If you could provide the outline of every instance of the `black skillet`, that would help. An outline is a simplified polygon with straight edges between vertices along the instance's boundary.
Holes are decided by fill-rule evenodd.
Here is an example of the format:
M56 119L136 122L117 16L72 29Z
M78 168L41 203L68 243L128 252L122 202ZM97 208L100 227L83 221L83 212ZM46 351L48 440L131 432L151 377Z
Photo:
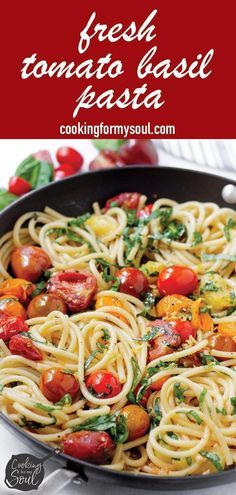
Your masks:
M190 200L207 201L215 202L221 206L229 206L222 199L222 188L230 181L226 179L205 173L166 167L129 167L125 168L88 173L70 178L63 181L54 183L29 194L10 206L0 214L0 236L11 229L14 223L23 213L33 210L42 210L47 205L68 216L77 216L91 209L91 204L96 201L103 205L106 199L124 191L138 191L147 195L150 203L158 197L167 197L182 202ZM220 473L203 476L194 476L182 478L162 477L157 477L146 475L136 475L129 473L117 472L74 459L62 454L54 457L58 463L78 473L79 477L84 480L91 479L123 486L154 490L190 490L230 483L236 481L236 468ZM36 451L41 451L44 455L50 452L51 448L34 439L27 433L7 419L4 415L0 413L0 420L5 427Z

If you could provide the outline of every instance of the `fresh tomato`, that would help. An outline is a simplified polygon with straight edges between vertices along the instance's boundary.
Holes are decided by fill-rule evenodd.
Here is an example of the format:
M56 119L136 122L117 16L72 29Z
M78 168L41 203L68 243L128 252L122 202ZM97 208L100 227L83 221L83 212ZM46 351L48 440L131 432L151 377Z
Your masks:
M90 374L86 379L86 387L94 396L104 398L111 398L117 396L121 392L122 388L120 383L116 376L106 370L100 370Z
M83 164L83 158L81 154L76 150L70 147L64 146L58 149L56 153L56 157L58 162L62 165L67 164L74 168L74 172L78 172L81 168Z
M149 362L162 356L172 353L178 347L181 345L181 339L179 334L172 326L171 322L167 322L162 320L157 319L151 323L151 330L156 327L158 330L156 335L151 342L151 347L148 351L148 360Z
M165 377L160 378L156 380L150 385L150 389L153 391L157 391L161 390L161 389L164 384L169 378L169 376L165 376Z
M117 168L118 164L119 158L117 153L111 150L104 150L100 151L96 158L89 164L89 170L93 171L113 168Z
M15 335L10 339L9 344L9 349L13 355L14 354L19 355L27 359L29 359L35 361L39 361L43 359L42 353L40 351L35 345L29 337L17 334L19 335Z
M125 164L130 165L158 165L159 160L157 152L155 147L152 141L148 139L131 139L122 145L119 151L119 155Z
M58 297L60 297L72 312L76 312L84 310L88 307L97 289L97 282L95 276L89 272L84 270L82 271L72 271L68 270L68 271L58 273L52 276L49 280L47 284L47 290L52 294Z
M7 315L2 313L1 315L0 313L0 339L1 339L5 342L9 340L12 336L16 335L19 333L28 331L28 327L22 318L18 317L11 317Z
M75 174L75 170L74 170L73 166L72 166L68 164L62 164L64 165L60 165L60 167L56 168L54 174L54 181L58 181Z
M222 335L224 335L232 337L236 337L236 322L234 321L230 321L232 322L228 322L220 323L218 326L218 332Z
M149 429L150 425L150 419L148 414L143 408L136 405L127 405L121 410L121 414L125 417L129 434L128 439L129 441L134 440L141 437L146 434Z
M144 208L139 211L137 215L138 217L139 218L146 218L150 216L152 212L153 204L147 204Z
M27 181L20 177L14 176L15 177L11 177L9 181L9 186L8 188L10 193L20 196L25 194L29 192L32 188L31 184Z
M172 319L168 322L171 323L175 331L180 335L182 343L186 342L189 338L191 335L194 339L196 336L197 331L196 329L192 324L191 322L185 320L177 319Z
M158 317L162 317L166 316L168 317L175 313L179 313L181 311L184 313L188 312L189 308L191 308L193 304L193 301L185 296L177 294L172 294L174 295L169 295L162 298L158 303L156 307L157 311L157 315Z
M51 267L51 261L47 253L41 248L36 246L29 245L25 245L14 249L11 256L11 263L12 269L16 277L22 278L28 281L35 282L40 278L44 271Z
M116 306L116 307L124 309L124 307L122 303L118 298L106 295L98 295L96 303L96 309L101 309L105 306ZM128 324L128 322L126 318L118 312L111 310L113 311L109 311L110 313L111 314L117 317L122 321L127 324Z
M28 300L34 289L34 285L30 282L26 280L18 278L13 279L12 277L12 279L8 279L1 283L0 284L0 296L13 296L17 298L21 303L25 303Z
M184 357L178 360L178 365L182 366L186 368L197 367L201 366L201 361L198 354L193 354Z
M52 294L41 293L32 299L27 309L28 318L43 317L47 316L53 311L59 311L66 315L67 309L66 305L62 299Z
M83 430L82 431L71 433L66 437L63 443L64 453L73 457L86 461L97 464L104 464L110 460L115 446L110 436L107 432L99 431L101 432Z
M157 282L159 292L164 296L168 295L175 294L187 295L192 293L196 288L198 284L198 280L197 275L191 268L184 266L172 266L164 269L159 275Z
M105 209L108 209L114 206L116 206L129 209L133 209L133 210L137 209L141 195L140 193L135 192L131 193L127 192L126 193L122 193L107 200L105 205Z
M214 334L208 338L209 347L212 349L224 352L236 352L236 344L234 341L230 336L218 334Z
M21 319L25 320L26 318L26 312L23 306L18 300L16 297L12 296L3 296L1 297L0 298L0 312L2 312L10 316L23 318Z
M49 400L53 402L57 402L68 393L73 399L79 391L79 382L74 375L70 374L59 368L50 368L43 371L41 376L40 383L40 389L43 395Z
M147 408L147 403L149 398L151 394L152 393L150 388L147 388L144 394L139 402L139 403L142 407ZM135 388L134 393L135 397L136 397L140 388L140 384Z
M131 268L124 268L120 270L116 273L116 276L120 281L119 291L133 296L138 297L148 291L149 286L147 278L144 273L136 268L129 267Z

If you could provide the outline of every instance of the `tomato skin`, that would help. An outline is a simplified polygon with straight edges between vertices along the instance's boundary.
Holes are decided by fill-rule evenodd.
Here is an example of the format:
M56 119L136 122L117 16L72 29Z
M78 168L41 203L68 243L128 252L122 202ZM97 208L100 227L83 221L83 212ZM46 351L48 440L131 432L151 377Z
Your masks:
M47 287L48 292L62 299L64 302L72 312L76 312L84 310L88 307L97 289L97 282L95 276L89 272L85 270L77 271L73 271L69 270L64 272L60 272L54 275L48 280Z
M135 192L131 193L125 192L126 193L121 193L107 200L105 205L105 209L108 209L112 207L112 203L114 203L119 207L130 209L137 209L141 195L140 193Z
M21 335L17 334L19 335L15 335L10 339L9 344L9 350L10 350L12 354L19 355L27 359L28 359L35 361L39 361L43 359L43 357L40 351L34 344L31 339L25 336Z
M73 167L74 171L75 172L79 171L81 168L83 164L83 158L81 154L76 150L70 147L64 146L58 149L56 153L56 158L60 165L68 164Z
M147 204L144 208L139 211L137 215L138 217L139 218L146 218L150 216L152 212L153 204Z
M74 170L73 166L72 166L68 164L62 164L64 165L60 165L60 167L56 168L54 172L54 181L58 181L75 174L75 170Z
M158 278L157 283L158 289L161 294L165 296L174 294L187 295L193 292L196 288L198 284L198 280L197 275L191 268L184 266L179 266L177 265L168 267L161 271Z
M66 315L67 309L66 305L62 299L57 296L50 294L42 293L33 298L30 302L28 306L27 311L28 318L42 317L47 316L53 311L59 311Z
M8 189L10 193L20 196L25 194L29 192L32 188L31 184L27 181L20 177L15 176L10 178L9 183Z
M20 302L18 302L17 298L13 296L4 296L0 297L0 312L2 312L10 316L17 317L19 317L25 320L27 316L24 308Z
M90 374L86 379L86 387L90 390L93 395L98 396L102 398L111 398L117 396L121 392L122 388L120 383L116 376L106 370L100 370Z
M1 339L5 342L9 340L12 336L16 335L19 333L28 331L28 327L22 318L18 317L11 317L7 315L2 313L1 315L0 313L0 339Z
M50 368L43 371L41 375L40 384L40 389L44 396L49 400L53 402L57 402L58 401L67 394L70 394L73 399L79 391L79 382L72 374L64 373L62 368Z
M186 342L189 338L191 335L194 339L196 337L197 331L195 327L193 326L191 322L185 320L177 319L172 319L168 322L171 323L176 332L180 335L182 343Z
M129 267L131 268L124 268L120 270L116 273L116 277L118 277L120 281L119 291L133 296L138 298L142 294L148 291L149 286L147 278L142 271L135 268Z
M236 352L236 344L233 339L229 336L219 334L215 334L211 336L210 336L208 340L209 346L212 349L221 351L226 352ZM217 357L218 360L225 359L223 358Z
M24 279L31 282L36 282L40 278L44 271L51 267L51 261L48 255L42 248L35 246L25 245L14 249L11 256L11 263L12 269L16 277Z
M99 432L83 430L82 431L71 433L65 438L63 445L64 449L64 453L71 456L79 459L97 464L104 464L110 460L115 446L110 436L107 432Z
M14 278L16 279L8 279L1 283L0 286L0 296L13 296L17 298L21 303L25 303L28 300L34 289L34 285L30 282L26 280L18 278Z
M198 354L194 354L192 355L186 356L177 361L180 366L182 366L188 368L194 367L198 367L201 366L201 361Z
M168 316L168 317L172 315L172 313L177 313L183 309L185 313L189 308L191 308L193 304L193 301L185 296L177 294L172 294L174 295L168 295L162 298L158 303L156 307L157 311L157 316L159 317Z
M128 439L129 441L134 440L141 437L146 434L149 429L150 425L150 419L148 413L141 407L137 405L128 405L121 409L121 414L125 417L129 434Z
M160 378L156 380L150 385L150 389L153 391L157 391L161 390L161 389L164 384L169 378L169 376L165 376L165 377Z
M181 340L180 336L177 332L173 327L172 323L166 321L157 319L151 323L151 327L160 327L156 337L151 341L151 346L148 350L148 363L156 359L165 355L170 354L181 344Z

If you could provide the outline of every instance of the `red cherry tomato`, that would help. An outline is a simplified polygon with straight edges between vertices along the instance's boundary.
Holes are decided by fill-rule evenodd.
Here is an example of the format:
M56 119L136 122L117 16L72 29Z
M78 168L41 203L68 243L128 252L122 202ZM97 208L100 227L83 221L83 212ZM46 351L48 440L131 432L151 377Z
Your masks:
M97 156L89 165L89 170L93 171L98 170L113 168L117 168L119 160L118 154L115 152L111 150L102 150Z
M188 321L179 319L174 319L169 321L169 323L171 323L175 331L179 334L181 338L181 342L183 343L187 341L189 338L191 334L194 339L196 337L197 331L195 327L193 327L192 323Z
M116 273L116 277L120 280L120 284L119 288L120 292L128 294L137 297L146 292L147 292L149 287L147 278L143 272L135 268L129 267L131 268L124 268L120 270Z
M97 289L97 282L95 276L89 272L85 271L64 271L56 274L50 278L47 284L47 288L48 292L57 296L61 298L71 311L74 312L85 310L89 305Z
M191 268L184 266L172 266L166 268L162 270L158 278L157 283L158 289L161 294L165 296L167 295L176 294L187 295L192 293L196 288L198 284L198 280L197 275Z
M147 402L151 394L151 390L152 389L148 388L147 389L139 402L139 403L142 407L147 408ZM140 384L135 388L134 393L136 397L140 388Z
M69 434L65 439L63 445L64 449L64 453L71 456L79 459L97 464L103 464L107 462L111 459L112 453L115 446L110 436L107 432L99 432L83 430L81 431Z
M91 393L97 397L106 398L111 398L116 396L120 393L122 388L120 383L116 376L109 372L105 370L100 370L90 374L86 379L86 387Z
M19 355L27 359L29 359L35 361L39 361L43 359L42 353L40 351L35 345L30 338L19 334L14 336L10 339L9 345L9 349L13 355L14 354Z
M175 349L181 345L181 340L180 336L177 332L173 327L172 323L166 321L157 319L151 323L152 329L156 327L157 333L154 339L150 343L151 346L148 351L148 362L153 361L153 360L168 354L172 353Z
M28 331L28 327L22 318L18 317L11 317L5 314L0 314L0 339L1 339L5 342L9 340L12 336L16 335L19 333Z
M14 249L11 256L11 261L12 269L16 277L24 279L32 282L36 282L40 278L44 271L51 267L51 261L48 255L42 248L35 246L25 245Z
M119 153L120 158L122 159L125 164L130 165L158 165L159 160L157 152L155 147L152 141L147 139L132 139L127 142L121 146Z
M150 216L152 212L153 204L149 204L144 207L144 208L140 210L138 214L137 213L138 218L146 218Z
M76 172L80 170L83 164L83 158L81 154L76 150L70 147L63 146L58 149L56 153L56 157L58 162L62 165L67 164L72 166L74 170L74 172Z
M111 198L106 201L105 208L108 209L114 206L116 206L129 209L137 209L139 202L139 201L141 194L136 192L132 193L126 193L128 192L124 193L121 193L118 195Z
M167 380L168 380L169 376L165 376L165 377L160 378L155 381L150 385L150 389L153 391L157 391L161 390L162 387Z
M9 181L9 192L18 196L24 195L25 194L29 192L32 188L31 184L27 181L20 177L14 176L15 177L11 177Z
M55 169L54 176L54 180L56 181L61 180L65 178L75 174L75 170L72 165L68 164L64 164L59 167Z
M53 402L57 402L58 401L67 394L70 394L73 399L76 396L79 390L79 382L73 374L69 374L62 369L58 368L50 368L43 371L41 376L40 383L40 389L44 396L49 400Z

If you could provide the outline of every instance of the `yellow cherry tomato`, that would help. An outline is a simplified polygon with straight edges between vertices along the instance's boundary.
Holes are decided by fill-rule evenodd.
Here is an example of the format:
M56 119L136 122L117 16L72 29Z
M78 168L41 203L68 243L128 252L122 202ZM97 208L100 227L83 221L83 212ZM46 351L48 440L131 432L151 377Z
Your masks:
M121 303L119 299L111 296L105 295L99 295L96 302L96 309L101 309L105 306L116 306L116 307L124 309L124 307L122 303ZM112 311L110 311L110 313L117 317L122 321L127 324L128 324L128 322L126 318L118 312Z
M134 440L141 437L146 434L149 429L150 425L150 418L147 412L141 407L137 405L127 405L121 410L121 414L125 417L129 434L128 439L129 441Z

